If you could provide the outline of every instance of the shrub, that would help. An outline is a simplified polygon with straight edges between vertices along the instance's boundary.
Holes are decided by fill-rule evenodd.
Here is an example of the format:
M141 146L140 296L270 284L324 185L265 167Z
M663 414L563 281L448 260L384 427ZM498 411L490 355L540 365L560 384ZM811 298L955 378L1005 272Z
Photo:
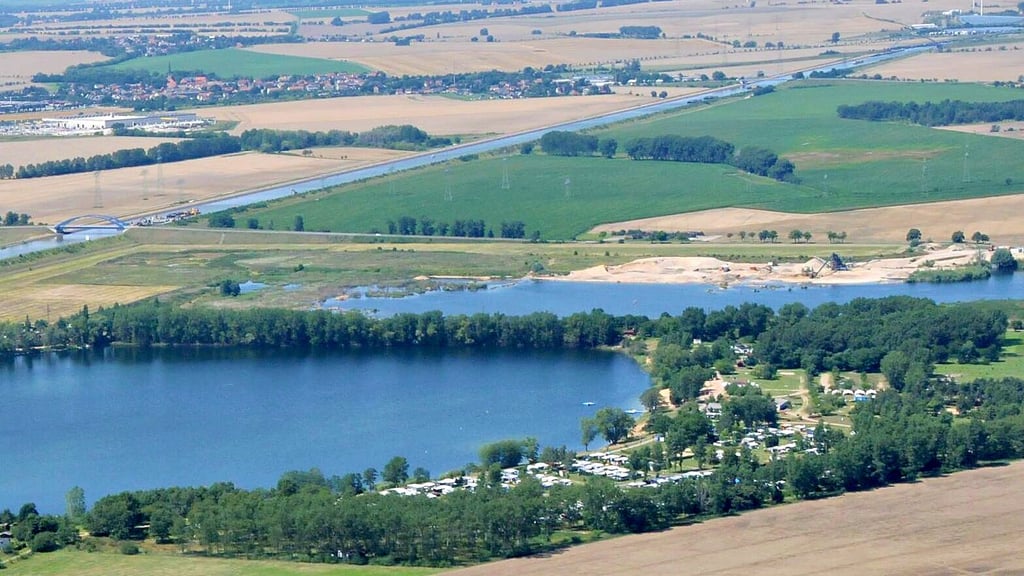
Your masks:
M120 552L125 555L135 555L139 554L140 550L137 544L133 542L127 541L123 541L119 544L118 548Z

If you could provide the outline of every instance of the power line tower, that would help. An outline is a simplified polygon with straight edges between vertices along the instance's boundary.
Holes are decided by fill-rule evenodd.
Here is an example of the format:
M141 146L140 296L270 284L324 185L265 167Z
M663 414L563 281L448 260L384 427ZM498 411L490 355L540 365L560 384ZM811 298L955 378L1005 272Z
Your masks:
M570 177L566 176L563 183L564 193L564 198L571 198L572 196L571 181Z
M965 183L971 183L971 178L969 166L969 145L965 145L964 159L963 164L963 172L962 181Z
M93 172L94 180L94 193L93 208L102 208L103 206L101 188L100 184L101 170L97 170Z
M142 199L144 200L148 200L148 181L147 177L148 173L148 169L142 169L140 173L142 180L142 186L143 190Z
M396 191L396 185L394 171L394 166L388 168L387 176L389 183L389 194L394 195Z
M162 155L158 153L156 158L157 164L156 191L156 196L160 197L163 193L163 176L162 159Z
M184 190L183 192L184 179L179 177L176 181L176 185L178 190L178 202L183 204L185 201Z
M922 159L921 180L921 192L926 194L927 190L927 157Z
M446 166L444 170L444 182L445 180L444 199L446 201L453 201L453 196L451 182L450 166Z
M508 165L508 156L506 155L502 160L502 173L501 190L510 190L510 179Z

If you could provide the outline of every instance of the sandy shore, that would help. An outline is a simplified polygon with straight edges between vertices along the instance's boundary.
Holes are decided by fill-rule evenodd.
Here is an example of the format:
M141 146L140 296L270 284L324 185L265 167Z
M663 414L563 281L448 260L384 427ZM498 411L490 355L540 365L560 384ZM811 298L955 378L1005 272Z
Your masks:
M813 258L805 262L780 264L731 262L709 257L662 257L646 258L619 265L602 265L572 272L567 275L551 278L557 280L629 283L702 283L720 285L739 283L748 284L788 283L833 285L842 284L863 284L905 281L914 271L926 266L936 269L950 268L967 264L979 254L976 248L964 245L945 247L926 247L922 254L903 258L878 259L851 264L845 270L833 270L825 259Z

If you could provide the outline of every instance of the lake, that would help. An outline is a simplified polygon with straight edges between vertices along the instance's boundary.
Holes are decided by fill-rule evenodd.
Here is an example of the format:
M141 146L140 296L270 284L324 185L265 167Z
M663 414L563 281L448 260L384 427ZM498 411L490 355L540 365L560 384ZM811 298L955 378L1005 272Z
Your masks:
M477 460L478 447L493 440L534 436L544 445L566 445L580 450L579 420L603 406L639 408L638 395L650 384L647 375L628 357L606 351L521 353L468 351L390 351L351 353L316 353L280 350L202 349L164 349L149 351L113 348L98 352L66 353L9 359L0 364L0 388L5 408L0 424L0 507L15 510L31 500L44 512L63 513L65 492L75 484L84 487L88 501L119 491L229 481L248 488L273 486L284 471L318 467L327 475L359 472L371 466L380 470L393 455L406 456L412 469L421 465L437 475Z
M754 302L777 308L788 303L801 302L810 307L829 302L844 303L859 297L877 298L896 295L906 295L946 302L1024 298L1024 273L994 276L984 281L948 284L916 284L898 283L799 287L795 285L776 284L767 288L736 284L726 289L704 284L635 284L530 280L491 283L486 289L476 290L436 291L402 297L364 297L326 301L323 307L368 311L382 316L405 312L419 313L439 309L447 314L499 313L521 315L539 311L548 311L562 316L599 308L613 315L635 314L656 317L665 312L677 314L687 307L694 306L710 310Z

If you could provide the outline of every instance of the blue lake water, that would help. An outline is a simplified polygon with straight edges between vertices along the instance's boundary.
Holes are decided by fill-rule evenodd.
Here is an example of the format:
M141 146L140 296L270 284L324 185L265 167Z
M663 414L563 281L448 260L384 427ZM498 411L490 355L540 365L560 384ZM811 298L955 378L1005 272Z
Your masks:
M654 317L664 313L677 314L687 307L694 306L710 310L752 301L776 308L789 303L801 302L810 307L829 302L843 303L861 297L876 298L897 295L906 295L946 302L1024 298L1024 272L1013 275L994 276L984 281L948 284L908 284L904 283L820 286L777 285L769 288L739 285L723 288L701 284L670 285L526 280L492 284L488 289L472 291L436 291L397 298L385 297L365 297L327 301L324 307L370 311L382 315L440 310L447 314L502 313L516 316L542 310L564 315L600 308L613 315L637 314Z
M5 408L0 429L0 508L18 509L25 502L34 501L43 512L63 513L65 492L75 484L83 487L89 500L124 490L230 481L244 487L273 486L283 471L319 467L326 475L359 472L371 466L381 469L392 456L405 455L412 469L421 465L436 475L477 460L478 447L489 441L534 436L544 445L563 445L580 449L579 420L603 406L638 408L638 394L650 384L648 378L629 357L604 351L521 353L446 351L335 353L201 349L141 351L121 348L92 353L53 354L9 360L0 365L0 390Z

